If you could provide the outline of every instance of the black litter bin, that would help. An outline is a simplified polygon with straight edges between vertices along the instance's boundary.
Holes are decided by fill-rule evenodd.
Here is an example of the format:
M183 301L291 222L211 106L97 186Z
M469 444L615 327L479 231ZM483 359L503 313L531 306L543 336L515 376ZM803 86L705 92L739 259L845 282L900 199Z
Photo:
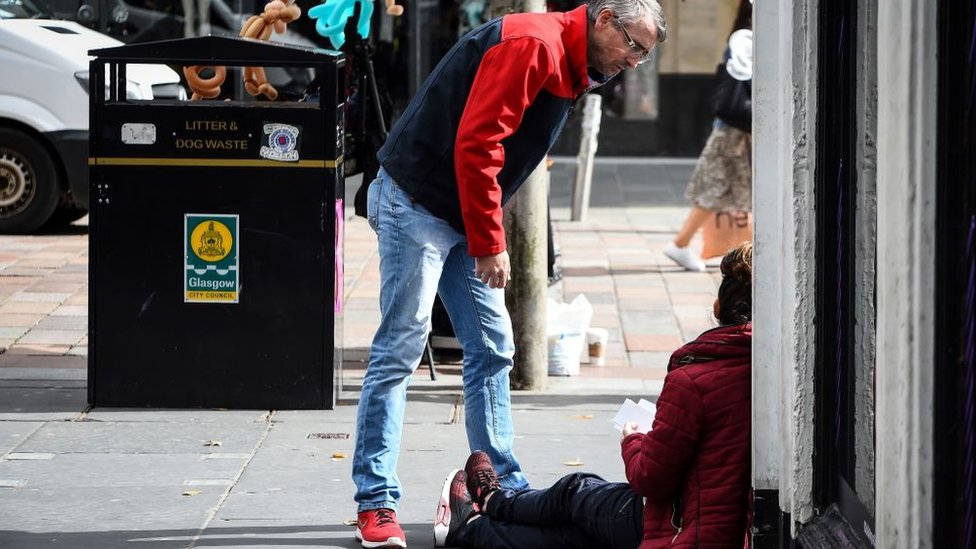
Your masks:
M243 38L210 36L94 50L91 64L89 374L89 403L95 406L268 409L332 409L342 358L342 241L343 214L342 153L343 120L339 73L344 60L339 52L272 44ZM308 101L255 99L186 101L126 99L126 70L135 64L227 66L298 67L312 71L318 85ZM240 85L229 77L223 88L234 96Z

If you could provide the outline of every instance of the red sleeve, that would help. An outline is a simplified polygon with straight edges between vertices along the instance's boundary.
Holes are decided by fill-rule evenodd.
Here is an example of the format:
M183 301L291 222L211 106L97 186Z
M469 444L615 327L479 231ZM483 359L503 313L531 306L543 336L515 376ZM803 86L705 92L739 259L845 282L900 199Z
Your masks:
M657 410L651 431L646 434L635 433L622 440L622 453L627 480L634 491L652 501L670 500L680 485L692 460L699 436L703 427L702 422L704 414L701 396L696 387L686 373L678 368L667 375L661 394L657 402Z
M533 101L555 69L555 63L546 44L534 37L519 37L505 40L490 49L483 58L476 74L460 121L455 143L454 162L462 214L471 256L478 257L498 254L506 250L505 233L502 225L501 192L497 177L504 163L504 152L501 141L516 131L526 109Z

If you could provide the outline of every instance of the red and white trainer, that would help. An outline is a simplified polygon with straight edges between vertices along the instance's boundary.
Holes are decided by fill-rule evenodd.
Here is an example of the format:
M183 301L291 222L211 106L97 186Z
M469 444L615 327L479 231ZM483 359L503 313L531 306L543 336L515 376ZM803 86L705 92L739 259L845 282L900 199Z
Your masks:
M472 453L469 457L465 465L466 482L471 498L480 512L484 512L485 501L490 493L500 489L500 482L489 457L485 452L480 450Z
M356 539L361 542L362 547L369 549L407 548L405 534L397 521L396 512L391 509L381 508L379 509L358 512Z
M457 469L450 473L446 479L436 511L434 527L434 547L454 547L454 538L460 529L479 516L474 509L472 501L466 486L466 475L464 471Z

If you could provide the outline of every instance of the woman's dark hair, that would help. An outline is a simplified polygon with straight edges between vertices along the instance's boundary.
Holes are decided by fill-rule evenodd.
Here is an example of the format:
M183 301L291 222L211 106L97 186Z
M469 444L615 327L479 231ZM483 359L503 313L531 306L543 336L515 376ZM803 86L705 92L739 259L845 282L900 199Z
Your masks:
M721 264L722 281L718 291L719 310L718 319L721 325L743 324L751 321L752 289L752 259L753 251L752 242L747 241L730 250L723 258Z
M745 29L752 29L752 16L753 6L751 0L740 0L739 5L730 35L738 30Z

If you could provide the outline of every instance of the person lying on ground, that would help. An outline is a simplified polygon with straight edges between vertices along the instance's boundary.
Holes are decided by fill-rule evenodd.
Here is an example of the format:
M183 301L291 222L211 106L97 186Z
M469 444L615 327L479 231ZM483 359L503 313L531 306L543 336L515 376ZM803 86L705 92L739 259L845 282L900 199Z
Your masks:
M515 491L502 488L489 458L482 452L474 452L462 470L451 471L443 488L434 525L435 545L491 549L524 548L576 548L651 549L681 547L740 548L746 546L751 453L751 307L752 243L747 241L727 253L721 264L722 281L712 310L720 325L672 353L651 431L644 434L631 422L623 427L621 446L627 482L610 482L590 473L569 474L547 489Z

